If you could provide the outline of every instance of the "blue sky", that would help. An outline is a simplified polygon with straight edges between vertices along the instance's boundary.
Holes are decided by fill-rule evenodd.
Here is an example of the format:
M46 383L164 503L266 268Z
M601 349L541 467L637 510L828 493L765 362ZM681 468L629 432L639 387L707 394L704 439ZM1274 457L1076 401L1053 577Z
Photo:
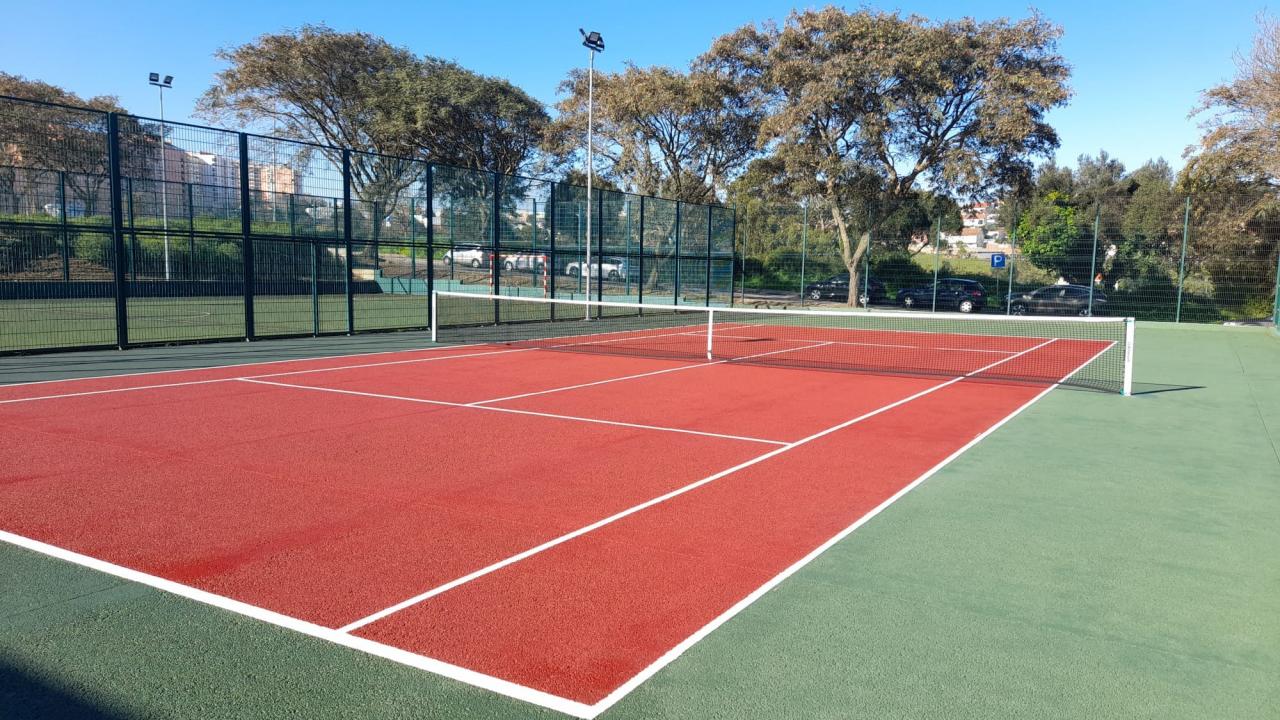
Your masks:
M156 91L145 83L149 70L175 75L175 89L166 94L166 116L175 120L187 119L197 96L208 87L221 64L212 56L216 48L244 43L262 34L319 21L339 30L361 29L417 52L448 58L477 71L507 78L550 105L556 98L556 86L568 70L586 59L576 30L580 26L601 31L608 45L597 66L610 71L626 63L682 67L707 48L713 38L749 22L784 18L796 4L763 0L611 2L360 2L223 0L187 3L54 1L13 3L5 9L7 29L0 47L0 70L61 85L83 95L114 94L134 113L156 115ZM1233 76L1235 53L1248 51L1263 3L1257 1L1171 2L1082 0L1040 4L1040 11L1066 29L1061 48L1073 68L1071 104L1050 116L1063 141L1057 160L1074 164L1077 155L1105 149L1132 168L1160 155L1179 168L1183 149L1198 138L1196 121L1187 117L1201 91ZM1029 6L1023 2L904 2L873 5L938 18L972 15L981 19L1026 16Z

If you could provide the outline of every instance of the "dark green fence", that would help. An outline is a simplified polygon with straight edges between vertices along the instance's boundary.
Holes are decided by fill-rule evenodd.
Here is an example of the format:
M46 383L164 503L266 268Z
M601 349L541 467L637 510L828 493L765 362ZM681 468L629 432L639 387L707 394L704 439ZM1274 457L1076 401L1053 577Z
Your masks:
M411 329L428 326L431 290L583 298L589 284L593 297L654 303L726 304L733 298L734 210L609 191L592 193L591 232L586 228L588 194L580 187L174 122L0 97L0 352ZM586 262L588 236L592 242L590 266Z
M1035 305L1023 296L1054 285L1071 284L1083 288L1094 314L1127 315L1143 320L1178 322L1219 322L1273 320L1280 316L1276 274L1280 261L1280 220L1248 211L1258 205L1259 197L1229 196L1188 197L1171 194L1162 201L1134 205L1129 198L1113 198L1079 212L1067 254L1031 253L1009 228L1018 225L999 213L1015 213L1011 208L992 208L982 216L970 215L965 228L955 227L956 218L929 218L916 229L872 235L857 296L870 295L872 307L902 307L908 301L915 310L956 310L947 289L952 280L978 282L986 293L978 311L1007 313ZM848 274L829 210L818 201L806 205L753 205L737 215L739 266L737 302L842 303L843 295L833 297L827 281ZM992 263L992 255L1003 255L1003 263Z

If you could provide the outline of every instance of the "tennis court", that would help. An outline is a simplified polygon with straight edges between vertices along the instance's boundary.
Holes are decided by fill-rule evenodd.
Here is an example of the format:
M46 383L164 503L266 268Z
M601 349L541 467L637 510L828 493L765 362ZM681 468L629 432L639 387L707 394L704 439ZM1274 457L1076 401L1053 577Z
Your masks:
M670 309L458 295L436 300L437 328L482 341L389 353L13 385L0 388L4 483L0 485L0 537L11 543L568 714L591 718L608 708L713 630L1060 383L1121 389L1132 352L1125 322L962 321L947 319Z

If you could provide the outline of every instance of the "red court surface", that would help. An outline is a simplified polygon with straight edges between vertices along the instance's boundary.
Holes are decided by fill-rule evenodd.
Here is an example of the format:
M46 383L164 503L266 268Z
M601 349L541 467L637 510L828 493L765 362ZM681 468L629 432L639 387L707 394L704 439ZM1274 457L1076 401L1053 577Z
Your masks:
M983 374L1054 371L1060 380L1109 347L1106 343L1035 338L944 339L911 350L945 354L949 375L921 377L762 367L750 364L623 357L501 346L475 346L0 387L0 539L578 716L593 718L709 632L1050 388L1043 383L989 383ZM802 358L814 345L786 341L750 351ZM885 337L844 332L820 341L877 346Z

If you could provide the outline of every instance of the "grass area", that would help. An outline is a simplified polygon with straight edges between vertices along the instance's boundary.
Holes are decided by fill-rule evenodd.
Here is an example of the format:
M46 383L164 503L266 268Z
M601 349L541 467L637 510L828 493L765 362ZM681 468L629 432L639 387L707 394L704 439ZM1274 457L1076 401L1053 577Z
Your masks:
M1142 324L1138 334L1138 397L1060 390L1050 394L701 642L602 717L619 720L665 717L749 718L933 718L1050 717L1273 718L1280 694L1280 618L1273 606L1279 584L1280 434L1280 337L1268 329ZM7 717L394 718L542 718L550 712L8 546L0 544L0 703ZM55 369L73 357L0 359L0 365ZM141 349L129 355L150 369L175 357ZM310 340L317 356L352 338ZM184 363L200 363L199 348L187 348Z

